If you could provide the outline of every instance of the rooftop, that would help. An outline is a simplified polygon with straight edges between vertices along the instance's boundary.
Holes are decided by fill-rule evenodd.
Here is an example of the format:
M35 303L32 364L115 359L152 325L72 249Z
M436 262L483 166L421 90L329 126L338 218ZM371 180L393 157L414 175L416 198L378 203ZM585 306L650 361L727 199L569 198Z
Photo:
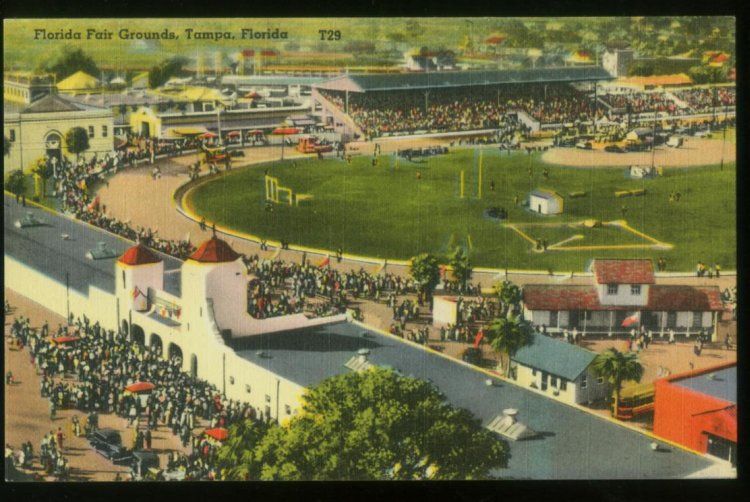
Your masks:
M576 379L591 363L596 356L596 353L580 347L536 333L534 333L532 343L518 350L512 359L526 366L545 371L572 381Z
M204 263L212 263L233 262L241 256L236 252L224 241L214 236L203 244L188 258L192 260Z
M462 87L484 85L545 83L570 83L580 81L611 80L613 77L601 67L591 66L587 67L564 67L512 70L483 70L439 72L344 75L316 85L319 89L342 90L348 89L355 92L422 89Z
M554 191L542 189L536 189L532 191L531 190L530 195L545 199L559 198L561 199L562 197Z
M468 409L486 426L507 408L519 409L518 420L541 434L537 440L509 441L511 456L508 469L497 472L500 476L519 479L652 478L682 477L705 467L710 463L701 457L670 447L670 455L655 455L650 449L651 438L512 384L495 379L492 386L486 386L487 375L467 366L397 339L345 322L306 330L248 337L234 350L242 357L300 385L311 386L330 376L352 371L345 366L362 347L370 350L367 358L370 363L394 368L407 376L412 376L432 382L454 406Z
M737 403L737 366L735 365L714 371L708 370L703 370L698 374L683 378L679 378L672 380L672 384L682 387L687 388L700 393L735 404Z
M87 294L90 285L113 294L115 290L115 259L90 260L85 257L86 252L96 246L98 242L105 242L107 248L121 255L133 244L106 232L67 218L31 206L25 207L16 203L13 197L6 194L4 198L4 245L5 255L24 262L30 267L46 275L61 284L66 284L66 275L71 288L81 293ZM158 254L165 260L164 288L169 293L179 297L181 279L179 271L182 262L174 258ZM44 226L30 227L19 229L14 226L14 222L24 217L28 213L45 222ZM64 240L62 234L69 236Z
M139 265L157 263L162 261L156 254L140 243L130 248L124 253L123 253L118 260L121 263L128 265Z
M71 99L58 94L53 93L45 96L33 102L21 110L21 114L34 113L76 112L96 110L101 111L102 108L77 102Z
M591 267L598 284L654 284L655 281L652 261L649 259L594 259Z
M715 286L697 287L673 285L654 285L649 288L649 297L646 306L640 307L633 306L601 305L596 287L581 285L552 285L531 284L523 286L523 300L525 307L534 310L623 310L630 311L637 310L670 311L718 311L723 310L719 288Z

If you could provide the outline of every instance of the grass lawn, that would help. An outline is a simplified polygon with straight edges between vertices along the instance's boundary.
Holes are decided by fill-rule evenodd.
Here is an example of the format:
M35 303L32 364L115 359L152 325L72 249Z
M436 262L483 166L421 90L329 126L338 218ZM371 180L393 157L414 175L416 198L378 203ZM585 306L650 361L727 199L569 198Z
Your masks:
M466 148L422 162L410 162L400 159L397 166L391 156L380 157L380 166L371 167L369 157L354 158L351 165L336 159L284 161L230 172L191 191L186 203L209 220L265 238L332 250L341 246L345 252L394 259L406 259L421 252L445 254L457 245L467 246L474 266L567 270L582 270L592 257L666 257L669 270L692 270L698 260L720 263L726 271L736 265L735 204L735 165L666 169L664 176L650 180L631 180L623 168L587 169L545 165L539 155L501 153L491 149L483 150L482 199L477 198L479 154ZM649 243L645 239L619 228L583 228L523 226L527 223L570 223L588 219L608 221L625 219L632 228L675 247L667 250L637 249L535 252L531 243L500 222L484 217L484 211L492 206L504 207L509 213L508 223L516 223L529 236L547 239L550 244L580 234L585 237L568 242L563 246ZM268 169L281 185L313 197L296 207L277 204L271 212L265 210L264 170ZM522 205L532 188L551 188L565 197L563 216L538 216ZM615 198L615 190L646 188L645 196ZM459 198L459 178L462 168L465 173L465 198ZM669 195L675 190L682 194L680 201L669 203ZM584 197L569 198L569 192L584 191ZM550 177L542 176L546 168Z

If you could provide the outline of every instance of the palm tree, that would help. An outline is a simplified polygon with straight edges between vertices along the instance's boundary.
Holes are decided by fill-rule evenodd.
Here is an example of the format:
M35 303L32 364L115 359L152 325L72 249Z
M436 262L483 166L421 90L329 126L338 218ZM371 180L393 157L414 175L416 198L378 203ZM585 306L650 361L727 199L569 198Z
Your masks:
M532 343L533 328L530 322L516 315L511 315L494 319L485 331L485 335L487 338L491 347L498 352L506 355L507 362L504 364L505 374L508 377L510 368L510 360L517 352L521 348Z
M520 309L520 305L522 298L521 288L511 282L506 280L501 283L496 285L495 289L502 304L502 316L507 317L510 312L518 312Z
M612 409L612 415L615 415L619 402L622 383L626 381L631 381L640 382L645 370L638 360L636 353L630 352L627 353L621 352L614 348L610 348L597 355L592 364L592 368L598 376L606 378L614 387L614 405Z

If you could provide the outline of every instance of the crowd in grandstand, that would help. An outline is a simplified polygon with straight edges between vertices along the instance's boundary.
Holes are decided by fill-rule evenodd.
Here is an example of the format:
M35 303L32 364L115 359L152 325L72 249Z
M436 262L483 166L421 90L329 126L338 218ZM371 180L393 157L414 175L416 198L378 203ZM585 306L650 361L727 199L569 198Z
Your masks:
M487 87L471 87L447 90L433 89L427 93L414 91L359 93L349 93L348 113L368 138L374 138L389 134L402 134L420 132L442 132L456 130L500 129L507 124L508 113L521 110L542 124L559 124L598 120L606 116L613 120L622 120L622 115L660 112L678 116L710 112L714 107L735 106L735 87L695 88L668 91L646 91L632 90L597 93L598 103L592 92L581 92L568 85L542 85ZM347 105L341 93L321 90L321 94L341 110L345 110ZM523 130L514 123L513 132Z

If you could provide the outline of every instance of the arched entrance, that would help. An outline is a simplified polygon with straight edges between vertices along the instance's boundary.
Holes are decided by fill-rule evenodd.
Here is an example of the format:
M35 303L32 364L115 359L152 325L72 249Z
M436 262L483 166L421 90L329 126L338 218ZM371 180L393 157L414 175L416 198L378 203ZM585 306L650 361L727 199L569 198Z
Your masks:
M145 346L145 335L144 331L139 325L133 324L131 328L130 338L131 342L143 347Z
M57 169L61 166L62 156L62 136L57 132L49 132L44 139L45 147L45 153L52 163L56 172L52 173L56 176L58 175Z
M153 353L154 352L160 356L163 354L163 344L162 340L160 336L152 332L149 345Z
M178 358L182 361L183 354L181 348L177 345L173 343L170 343L168 351L168 358L169 360L173 360L174 358Z
M191 355L190 364L190 373L191 377L196 378L197 378L198 366L197 356L194 354Z

